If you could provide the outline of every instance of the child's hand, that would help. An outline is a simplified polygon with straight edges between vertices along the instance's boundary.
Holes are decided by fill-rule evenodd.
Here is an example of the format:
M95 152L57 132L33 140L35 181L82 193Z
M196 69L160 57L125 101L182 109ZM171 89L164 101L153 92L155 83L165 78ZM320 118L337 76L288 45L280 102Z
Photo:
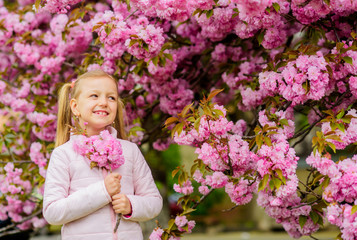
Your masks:
M120 183L121 177L122 176L117 173L111 173L105 177L104 182L106 189L108 193L111 197L116 194L121 192L121 185Z
M113 201L112 202L113 208L117 214L122 213L123 215L127 215L132 213L131 205L130 201L126 195L124 194L116 194L112 197Z

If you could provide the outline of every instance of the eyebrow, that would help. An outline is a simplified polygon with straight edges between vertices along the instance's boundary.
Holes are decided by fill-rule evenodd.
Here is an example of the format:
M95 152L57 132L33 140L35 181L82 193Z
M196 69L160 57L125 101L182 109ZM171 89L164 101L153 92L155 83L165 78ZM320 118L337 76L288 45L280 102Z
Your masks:
M114 95L118 96L119 94L114 91L111 91L106 94L108 95ZM101 91L94 89L87 91L90 93L98 93Z

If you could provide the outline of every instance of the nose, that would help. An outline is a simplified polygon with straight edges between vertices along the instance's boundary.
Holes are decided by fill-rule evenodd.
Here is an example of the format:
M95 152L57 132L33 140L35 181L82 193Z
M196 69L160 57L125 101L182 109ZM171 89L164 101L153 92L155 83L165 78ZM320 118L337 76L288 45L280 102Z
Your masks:
M107 102L108 104L107 100L108 101L106 97L100 97L99 100L99 105L103 106L107 106Z

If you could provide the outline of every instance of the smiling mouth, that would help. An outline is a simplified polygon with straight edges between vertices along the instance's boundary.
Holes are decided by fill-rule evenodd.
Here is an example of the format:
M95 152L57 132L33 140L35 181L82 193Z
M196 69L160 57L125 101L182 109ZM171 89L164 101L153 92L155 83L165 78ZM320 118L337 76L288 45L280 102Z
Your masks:
M98 115L105 116L106 116L109 114L105 111L95 111L94 113Z

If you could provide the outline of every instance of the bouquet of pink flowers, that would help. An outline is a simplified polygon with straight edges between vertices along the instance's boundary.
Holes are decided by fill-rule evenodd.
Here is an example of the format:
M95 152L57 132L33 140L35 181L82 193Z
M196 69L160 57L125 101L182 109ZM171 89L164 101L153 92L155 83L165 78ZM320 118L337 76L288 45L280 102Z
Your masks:
M108 130L101 131L99 135L94 135L90 137L86 137L85 130L83 133L79 127L72 129L72 133L79 135L74 141L73 146L75 151L81 155L87 157L91 161L90 164L91 169L94 167L105 168L111 172L116 169L123 165L125 160L123 154L122 147L119 139L116 138L111 135ZM122 214L118 214L118 217L114 232L116 232L118 228Z
M120 167L125 162L124 158L121 144L119 139L116 138L111 135L108 130L104 130L98 135L94 135L90 137L83 135L79 135L75 140L73 144L74 150L81 155L87 157L91 161L90 166L92 168L94 167L105 168L111 172L112 171Z

